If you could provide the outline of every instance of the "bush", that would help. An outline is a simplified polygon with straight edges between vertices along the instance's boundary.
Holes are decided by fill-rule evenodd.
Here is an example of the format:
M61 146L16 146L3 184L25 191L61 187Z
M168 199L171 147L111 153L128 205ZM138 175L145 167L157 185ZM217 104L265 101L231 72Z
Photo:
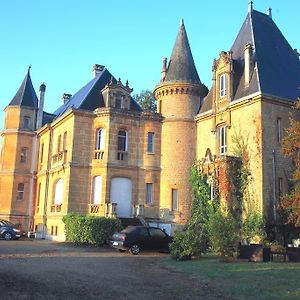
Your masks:
M211 245L214 251L219 252L222 256L229 257L233 257L236 255L240 238L239 230L237 222L229 212L226 213L222 213L221 209L218 209L211 217L209 221L209 227L210 239Z
M258 213L250 213L243 222L242 227L242 235L243 239L247 240L248 244L251 243L261 243L266 237L265 227L265 223L264 219L262 215Z
M207 238L207 233L205 228L198 225L193 228L188 228L182 232L175 232L173 241L170 246L171 256L173 259L180 260L189 260L193 257L198 257L202 254L206 252L208 243Z
M97 217L72 213L63 217L63 221L65 224L66 240L80 245L85 244L98 245L102 245L106 243L111 237L113 233L121 229L121 224L118 219L114 219L102 217Z

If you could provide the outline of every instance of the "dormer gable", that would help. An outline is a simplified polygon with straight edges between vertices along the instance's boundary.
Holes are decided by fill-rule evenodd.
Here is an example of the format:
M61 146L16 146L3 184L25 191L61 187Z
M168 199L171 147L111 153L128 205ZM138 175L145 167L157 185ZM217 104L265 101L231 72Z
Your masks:
M105 85L104 89L102 89L101 93L102 93L105 105L105 107L109 107L119 109L123 109L130 110L131 108L131 95L130 95L133 90L129 87L128 80L125 85L123 85L120 79L116 82L116 81L112 79L109 83Z
M219 56L219 58L214 60L213 67L213 88L214 108L216 112L225 110L227 108L228 104L231 100L232 95L233 73L233 65L232 52L228 52L222 51Z

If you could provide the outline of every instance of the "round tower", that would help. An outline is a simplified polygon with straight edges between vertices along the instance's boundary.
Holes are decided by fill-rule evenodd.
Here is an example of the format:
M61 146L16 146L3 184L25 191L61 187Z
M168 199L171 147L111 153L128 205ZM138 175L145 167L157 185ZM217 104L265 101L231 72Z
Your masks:
M191 167L196 157L196 125L194 117L199 111L201 100L207 93L207 89L201 82L196 69L190 48L185 28L182 20L169 63L167 65L167 59L163 59L162 78L160 83L155 87L154 92L158 105L158 111L164 118L162 123L161 146L161 170L160 193L160 210L162 219L182 224L186 223L190 215L191 199L191 187L189 181L191 171Z

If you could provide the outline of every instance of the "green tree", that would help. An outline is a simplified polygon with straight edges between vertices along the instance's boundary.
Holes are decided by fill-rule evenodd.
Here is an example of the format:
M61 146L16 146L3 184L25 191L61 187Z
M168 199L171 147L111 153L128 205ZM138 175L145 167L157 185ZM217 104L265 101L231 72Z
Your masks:
M136 94L133 95L134 100L138 103L145 112L156 112L157 104L156 106L156 101L153 93L149 90L142 90L140 93Z

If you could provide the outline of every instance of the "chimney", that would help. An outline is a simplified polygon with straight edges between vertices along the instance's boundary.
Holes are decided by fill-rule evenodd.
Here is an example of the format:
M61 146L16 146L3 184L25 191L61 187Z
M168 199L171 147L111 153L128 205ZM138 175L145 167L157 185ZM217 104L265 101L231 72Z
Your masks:
M62 98L62 103L64 104L70 100L72 96L71 94L67 94L65 93L63 94L61 100Z
M105 66L97 64L94 64L93 67L93 76L94 78L104 70Z
M43 113L44 102L45 96L46 86L43 82L40 86L39 91L38 112L37 110L36 130L42 127Z
M166 76L167 66L167 58L163 58L163 64L161 73L162 75L162 81L164 81Z
M253 47L251 43L247 43L244 50L244 55L245 63L244 68L245 86L248 86L250 82L251 70L252 72L253 64Z
M248 1L248 11L250 14L253 10L253 1L249 0L251 1Z
M272 9L270 8L267 9L267 15L270 16L268 17L272 19Z

